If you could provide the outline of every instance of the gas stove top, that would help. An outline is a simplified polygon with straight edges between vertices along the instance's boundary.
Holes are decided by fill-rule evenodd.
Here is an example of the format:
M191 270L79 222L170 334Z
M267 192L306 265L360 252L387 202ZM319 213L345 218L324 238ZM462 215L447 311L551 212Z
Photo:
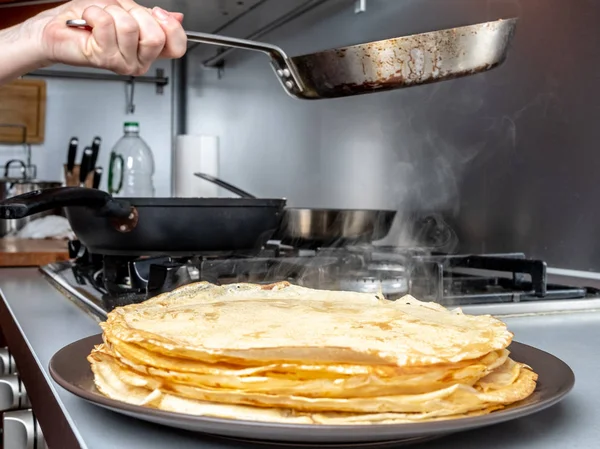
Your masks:
M302 250L271 243L257 254L209 254L180 258L166 255L162 257L129 257L92 255L77 241L70 241L69 246L72 260L40 267L45 274L69 296L103 319L116 307L144 301L157 295L193 282L206 281L220 285L240 282L269 283L284 281L315 289L342 290L382 294L393 301L409 293L423 301L434 301L448 307L460 306L594 298L600 297L600 289L559 285L548 282L545 261L528 259L523 253L468 255L434 253L421 249L369 245Z

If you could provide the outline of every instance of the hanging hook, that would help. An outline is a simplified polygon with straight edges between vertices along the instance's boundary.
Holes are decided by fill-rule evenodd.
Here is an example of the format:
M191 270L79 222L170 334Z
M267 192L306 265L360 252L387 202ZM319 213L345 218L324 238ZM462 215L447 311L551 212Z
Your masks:
M132 78L127 82L126 87L126 103L127 101L126 110L126 114L134 114L135 112L134 96L135 90L135 78L131 77Z
M367 8L367 1L365 0L356 0L355 3L355 13L357 14L365 12Z

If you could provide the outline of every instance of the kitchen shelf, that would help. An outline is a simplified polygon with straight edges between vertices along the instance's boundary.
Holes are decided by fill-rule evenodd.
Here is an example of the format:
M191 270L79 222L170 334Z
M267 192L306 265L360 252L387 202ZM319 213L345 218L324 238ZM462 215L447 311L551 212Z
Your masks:
M164 86L169 85L169 78L164 76L164 70L160 69L157 69L156 76L131 76L111 74L94 73L75 71L43 70L44 69L30 72L25 76L32 76L48 78L62 78L86 80L93 80L129 82L152 84L155 84L157 88L157 93L162 93Z

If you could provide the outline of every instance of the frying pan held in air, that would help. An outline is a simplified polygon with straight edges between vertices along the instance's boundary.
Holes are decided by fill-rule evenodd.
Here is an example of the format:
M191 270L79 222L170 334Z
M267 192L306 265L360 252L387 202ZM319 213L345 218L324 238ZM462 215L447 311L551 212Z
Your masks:
M187 38L191 42L241 49L264 53L268 56L277 78L286 92L293 97L307 100L336 98L403 88L481 73L498 66L505 61L516 28L517 18L500 20L400 37L290 57L280 48L271 44L218 35L187 31ZM84 19L67 20L68 27L91 29Z
M107 193L96 189L73 187L40 190L0 201L0 217L4 219L22 218L52 208L63 207L72 229L76 236L89 251L94 254L134 256L147 255L186 255L236 251L255 252L270 239L279 226L286 201L282 199L210 198L114 198Z
M315 248L357 243L369 243L385 238L390 231L397 212L392 210L360 209L332 209L294 208L286 207L283 212L281 224L272 238L283 243L302 248ZM195 173L196 176L219 186L243 198L250 199L256 198L251 194L222 180L204 173Z

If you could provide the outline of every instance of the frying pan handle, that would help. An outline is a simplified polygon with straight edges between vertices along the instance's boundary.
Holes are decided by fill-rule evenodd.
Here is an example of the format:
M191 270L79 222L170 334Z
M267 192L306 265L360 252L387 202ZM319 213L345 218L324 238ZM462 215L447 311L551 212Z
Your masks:
M278 59L289 60L282 49L274 45L265 43L242 39L206 33L186 31L186 34L189 41L243 49L261 52ZM85 20L81 19L66 20L66 26L76 28L91 28Z
M131 212L131 206L128 202L115 200L108 193L95 189L76 187L61 187L30 192L4 200L0 202L0 219L20 219L41 212L57 208L82 206L97 209L100 215L115 218L128 218Z
M186 31L187 38L191 42L202 43L261 52L269 56L273 68L284 88L296 95L300 94L305 90L304 85L292 61L280 47L270 44L248 40L229 37L205 33Z
M194 173L194 175L207 181L217 185L233 193L238 195L243 198L257 199L256 197L247 192L243 191L243 190L232 185L222 180L207 174L203 173Z
M190 42L194 42L242 49L260 52L267 54L271 60L271 64L283 87L295 95L298 95L305 90L303 83L292 61L280 47L270 44L224 36L205 33L186 31L187 38ZM66 21L66 26L77 28L90 28L86 21L82 19L76 19Z

